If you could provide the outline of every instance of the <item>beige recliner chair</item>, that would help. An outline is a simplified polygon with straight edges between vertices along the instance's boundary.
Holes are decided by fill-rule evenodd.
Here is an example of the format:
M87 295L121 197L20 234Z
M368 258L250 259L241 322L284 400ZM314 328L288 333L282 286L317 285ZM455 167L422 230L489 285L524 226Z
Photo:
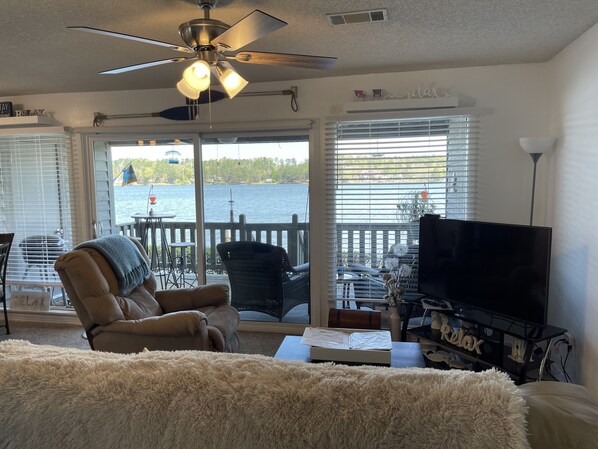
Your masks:
M234 352L238 350L239 344L237 329L240 320L238 311L229 305L229 291L227 285L211 285L192 288L158 291L156 281L152 274L129 294L125 296L120 292L116 275L105 257L95 249L81 248L66 253L58 258L54 266L59 275L87 335L91 348L95 350L124 353L140 352L145 348L152 350L208 350L224 352ZM139 242L133 241L147 261L147 255Z

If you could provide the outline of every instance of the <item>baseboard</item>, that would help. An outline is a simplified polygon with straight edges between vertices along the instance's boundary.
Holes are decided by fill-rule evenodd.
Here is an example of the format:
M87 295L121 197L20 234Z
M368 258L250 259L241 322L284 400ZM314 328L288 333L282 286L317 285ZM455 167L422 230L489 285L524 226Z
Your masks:
M52 310L47 312L17 311L9 311L9 323L36 323L75 326L81 326L80 321L73 310ZM250 321L249 320L240 322L239 331L255 332L272 333L288 335L302 335L305 329L309 324L271 322Z
M8 311L9 322L24 322L43 323L77 325L81 326L81 323L74 311L59 311L39 312L17 311Z
M302 335L307 324L276 323L252 321L241 321L238 329L241 331L267 332L278 333L289 335Z
M58 311L40 312L18 311L9 311L9 322L22 322L47 323L73 325L81 325L79 320L74 311ZM239 330L244 331L263 332L280 333L290 335L302 335L307 324L278 323L251 321L240 321Z

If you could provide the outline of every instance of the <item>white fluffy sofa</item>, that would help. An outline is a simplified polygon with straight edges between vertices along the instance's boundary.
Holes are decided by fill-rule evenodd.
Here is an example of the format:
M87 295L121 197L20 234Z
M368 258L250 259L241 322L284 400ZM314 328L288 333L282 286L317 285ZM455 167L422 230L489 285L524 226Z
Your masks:
M374 367L360 367L280 361L267 357L192 351L147 353L124 355L35 345L22 341L10 340L0 344L0 449L83 448L87 449L218 448L285 448L405 448L522 449L528 447L525 426L525 403L519 391L504 374L493 371L478 373L424 369L398 369Z

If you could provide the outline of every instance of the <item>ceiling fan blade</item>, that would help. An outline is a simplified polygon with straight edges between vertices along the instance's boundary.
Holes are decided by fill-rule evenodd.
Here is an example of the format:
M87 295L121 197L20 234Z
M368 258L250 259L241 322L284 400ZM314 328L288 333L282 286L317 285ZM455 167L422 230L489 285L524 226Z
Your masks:
M305 55L280 53L259 52L249 51L244 51L236 54L234 57L237 61L245 63L260 64L282 65L301 68L316 69L327 69L332 67L338 58L333 57L329 57Z
M83 26L69 26L68 29L70 29L104 35L119 38L136 41L169 48L176 51L190 53L194 53L194 51L189 48L166 42L150 39L132 35L110 31L94 28Z
M174 58L152 61L144 63L127 66L117 68L99 72L101 74L118 74L140 69L148 68L150 67L172 63L175 63L195 59L193 58L178 57L180 58Z
M210 43L215 46L220 46L224 47L228 50L234 51L287 25L287 23L259 10L255 10L239 21L224 32L212 40Z

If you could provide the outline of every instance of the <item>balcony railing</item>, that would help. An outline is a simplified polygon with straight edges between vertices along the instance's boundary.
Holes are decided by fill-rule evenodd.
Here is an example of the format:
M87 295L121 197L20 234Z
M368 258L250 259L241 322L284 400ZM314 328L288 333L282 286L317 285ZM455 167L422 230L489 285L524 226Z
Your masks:
M229 241L245 241L249 240L277 245L285 248L293 265L301 264L309 261L309 224L299 222L298 215L293 214L289 223L247 223L245 215L240 215L238 222L205 222L206 264L207 272L220 273L225 269L217 254L216 247L219 243ZM341 260L347 265L358 263L374 267L380 266L384 256L395 243L413 244L417 233L418 223L408 223L370 224L341 223L336 226L337 252L337 260ZM163 221L166 235L170 242L196 242L197 226L195 222L179 221ZM141 235L143 221L137 218L136 221L117 225L118 233L137 237ZM166 256L164 251L160 251L162 266L166 266ZM191 248L191 257L195 260L197 248Z

